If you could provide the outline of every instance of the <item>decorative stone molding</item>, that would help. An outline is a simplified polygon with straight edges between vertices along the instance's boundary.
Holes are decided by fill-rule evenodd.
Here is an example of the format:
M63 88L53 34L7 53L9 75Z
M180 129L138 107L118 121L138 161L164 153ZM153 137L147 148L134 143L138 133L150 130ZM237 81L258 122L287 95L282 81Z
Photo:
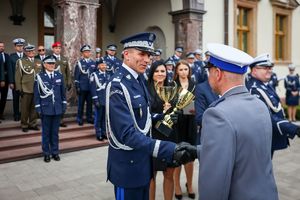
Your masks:
M296 0L270 0L271 4L274 6L276 6L287 9L292 9L292 10L297 8L300 5L298 1Z

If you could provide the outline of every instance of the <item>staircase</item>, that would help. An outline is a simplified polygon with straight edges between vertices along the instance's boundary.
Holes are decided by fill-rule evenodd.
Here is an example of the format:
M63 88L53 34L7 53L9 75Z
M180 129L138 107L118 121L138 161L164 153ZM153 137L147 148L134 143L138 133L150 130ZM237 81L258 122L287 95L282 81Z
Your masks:
M0 125L0 164L15 161L38 157L42 157L41 142L41 131L30 131L26 133L22 132L20 126L20 122L11 122L4 124L3 121ZM59 137L59 144L60 152L63 153L92 148L108 145L106 141L102 142L96 140L95 132L94 128L92 124L84 124L84 126L78 126L76 122L72 121L69 121L66 128L60 128Z

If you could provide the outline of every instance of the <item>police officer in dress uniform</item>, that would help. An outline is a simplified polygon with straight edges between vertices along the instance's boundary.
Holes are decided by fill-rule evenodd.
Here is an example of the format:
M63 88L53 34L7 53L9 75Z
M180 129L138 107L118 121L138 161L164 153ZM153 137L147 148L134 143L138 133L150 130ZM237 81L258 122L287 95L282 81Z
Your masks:
M182 163L189 162L192 154L197 152L193 146L185 144L178 145L178 147L172 142L156 140L150 137L150 131L152 122L149 107L149 96L144 81L143 74L147 65L150 61L150 56L153 52L153 43L156 36L152 33L140 33L129 37L121 41L124 46L124 61L121 67L114 75L107 86L106 93L106 115L109 144L107 171L108 180L115 186L115 198L118 200L145 200L149 199L149 185L152 174L151 163L151 157L156 157L166 162L172 162L172 160Z
M92 99L90 91L90 82L89 78L90 74L96 71L96 63L91 58L91 46L86 44L82 46L80 50L82 54L82 58L78 61L76 63L74 76L75 80L75 85L78 97L78 104L77 119L78 125L82 126L83 124L83 113L85 101L86 103L86 118L87 122L93 124L92 113Z
M34 93L33 89L35 77L36 74L40 72L41 68L41 61L37 59L34 59L35 53L35 45L28 44L24 49L26 53L26 57L18 60L16 66L15 80L16 86L16 90L20 92L21 100L21 127L23 132L28 132L28 129L39 130L37 123L37 113L35 112L33 98Z
M183 51L183 47L176 47L175 50L174 55L168 58L168 60L172 60L174 63L175 66L180 59L181 59Z
M105 62L107 65L107 69L106 71L108 79L115 73L122 64L122 61L115 56L116 54L117 46L115 44L111 44L107 46L106 54L103 58Z
M62 46L60 42L56 42L52 44L52 48L53 54L56 58L55 71L56 71L60 72L63 76L64 80L64 85L65 89L70 90L72 85L72 80L70 68L69 63L67 58L61 54ZM64 121L64 112L61 116L61 120L60 125L62 127L67 127L67 126Z
M288 111L288 115L289 121L291 121L295 122L296 120L296 115L297 107L299 104L299 89L300 91L299 75L297 74L295 74L295 66L291 64L288 66L289 70L289 74L285 77L284 81L284 85L286 90L286 103Z
M167 70L167 79L168 83L172 83L174 80L174 70L175 64L172 60L168 59L165 63Z
M97 47L95 50L96 56L95 54L95 59L96 63L100 61L101 57L101 48Z
M5 119L3 115L7 99L8 89L10 84L12 84L13 80L13 79L10 73L9 72L11 69L11 64L10 57L7 53L3 52L5 51L5 47L4 43L0 41L0 63L4 64L3 65L4 73L4 80L5 84L4 86L0 88L0 120L4 120Z
M25 57L23 50L24 44L25 44L25 40L22 38L17 38L13 40L13 41L15 52L11 54L10 55L11 63L11 67L9 73L13 80L11 84L10 85L11 90L12 88L13 100L13 107L14 117L14 121L19 121L20 119L21 114L19 108L20 100L20 96L19 92L15 89L15 80L16 64L17 60L22 58Z
M248 88L251 94L255 95L258 98L265 103L268 108L271 115L273 133L272 136L272 157L274 152L274 151L286 148L289 144L289 138L292 139L297 135L300 136L300 131L299 127L285 119L284 111L281 105L279 96L277 95L275 91L268 83L271 76L273 64L269 54L263 54L256 57L251 65L250 64L251 70L251 79L250 77L251 82L248 82Z
M234 200L278 200L278 193L273 173L271 157L272 129L272 125L268 109L263 103L249 93L247 89L244 85L244 76L249 65L254 60L251 56L239 50L229 46L221 44L212 43L207 45L210 56L207 67L209 71L209 83L214 92L221 96L218 100L211 104L208 109L204 112L202 124L201 139L201 143L198 147L199 163L199 178L198 182L199 192L199 199L210 200L223 200L227 199Z
M198 72L197 81L197 83L201 83L207 80L208 78L207 72L205 66L206 65L202 58L202 51L200 49L196 49L194 53L195 57L195 61L194 64Z
M96 138L100 141L104 141L102 140L107 139L106 133L105 116L105 90L107 81L106 72L106 64L103 59L100 59L97 63L98 69L90 75L91 93L95 110L95 116L94 123L96 135Z
M45 162L50 162L50 154L52 157L55 161L60 161L59 152L59 135L58 135L61 116L66 110L66 106L67 104L65 96L64 80L62 74L55 70L56 59L54 55L49 55L43 59L44 70L37 74L35 79L34 88L34 98L35 108L37 112L41 116L42 130L42 148Z

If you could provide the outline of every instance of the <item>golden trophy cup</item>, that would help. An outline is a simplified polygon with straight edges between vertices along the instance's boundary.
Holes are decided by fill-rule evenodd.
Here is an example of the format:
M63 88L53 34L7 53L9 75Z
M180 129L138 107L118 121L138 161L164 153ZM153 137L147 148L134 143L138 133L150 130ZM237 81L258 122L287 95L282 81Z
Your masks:
M167 104L175 97L178 92L177 87L177 85L174 81L175 85L173 86L159 86L156 84L155 86L156 92L159 97L162 101L164 101L165 104ZM164 110L163 113L165 114L167 110Z
M171 118L171 115L175 113L178 110L182 109L191 103L195 97L194 94L186 89L180 88L178 91L178 99L175 107L172 112L164 116L164 119L156 123L155 128L160 132L166 136L169 137L173 129L172 127L174 123Z

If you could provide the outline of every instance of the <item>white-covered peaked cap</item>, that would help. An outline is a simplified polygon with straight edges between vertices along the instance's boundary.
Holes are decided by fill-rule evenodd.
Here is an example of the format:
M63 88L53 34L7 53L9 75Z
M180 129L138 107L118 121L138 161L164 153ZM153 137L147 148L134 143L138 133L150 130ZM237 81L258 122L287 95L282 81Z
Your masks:
M194 53L197 54L201 55L202 54L202 50L200 49L196 49Z
M35 46L31 44L28 43L24 48L25 51L31 51L35 50Z
M256 66L260 66L273 67L273 64L272 59L270 55L271 54L265 53L260 55L256 57L255 57L253 61L250 65L251 68Z
M17 38L12 41L15 45L24 45L25 44L25 40L22 38Z
M253 62L253 58L251 56L244 52L240 50L230 46L222 44L216 43L210 43L208 44L207 45L207 49L210 55L208 62L221 69L225 71L229 71L230 72L239 74L243 74L247 72L247 67Z
M289 70L295 70L295 65L291 64L288 65Z

